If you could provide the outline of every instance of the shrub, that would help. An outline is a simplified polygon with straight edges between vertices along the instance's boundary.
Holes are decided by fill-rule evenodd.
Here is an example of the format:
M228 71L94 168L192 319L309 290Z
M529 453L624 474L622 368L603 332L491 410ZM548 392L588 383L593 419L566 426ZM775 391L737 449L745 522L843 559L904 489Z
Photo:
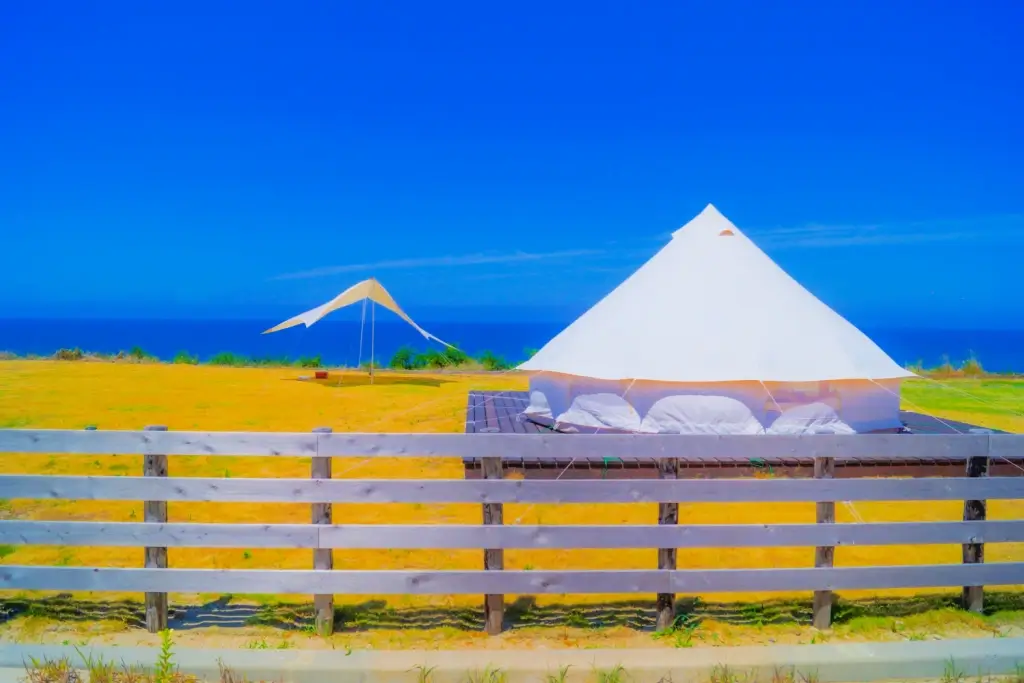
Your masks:
M497 355L490 351L484 351L478 359L485 370L492 371L496 371L508 369L509 365L503 357Z
M397 369L411 370L416 368L417 355L415 349L408 345L404 345L398 349L389 361L389 367Z
M178 352L174 357L172 362L175 364L184 364L195 365L199 363L199 359L198 356L194 356L183 350Z
M965 375L968 376L976 377L985 375L985 371L977 357L972 353L967 360L962 363L959 370Z
M238 367L248 365L250 362L248 358L244 356L234 354L233 352L220 352L211 357L208 362L212 365Z
M415 361L416 367L435 369L444 368L452 365L445 354L435 349L430 349L417 355Z
M54 355L55 360L77 361L83 358L83 352L77 347L72 349L59 349Z
M300 357L296 363L299 367L306 368L316 368L323 367L321 356L319 354L312 357Z
M472 359L463 351L456 347L445 347L442 353L451 366L460 366L467 363Z
M957 371L950 361L949 356L943 356L943 363L932 371L934 375L940 377L952 377L956 375Z

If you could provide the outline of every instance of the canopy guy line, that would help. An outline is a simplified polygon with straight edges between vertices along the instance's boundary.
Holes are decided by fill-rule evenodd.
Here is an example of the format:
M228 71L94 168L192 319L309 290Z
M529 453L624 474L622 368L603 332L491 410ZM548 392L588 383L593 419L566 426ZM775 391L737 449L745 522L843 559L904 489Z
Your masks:
M939 417L923 409L922 407L886 388L885 390L894 395L902 401L913 407L918 411L935 419L948 428L959 434L964 434L965 432ZM1008 463L1019 470L1024 474L1024 467L1003 456L999 456L999 459Z

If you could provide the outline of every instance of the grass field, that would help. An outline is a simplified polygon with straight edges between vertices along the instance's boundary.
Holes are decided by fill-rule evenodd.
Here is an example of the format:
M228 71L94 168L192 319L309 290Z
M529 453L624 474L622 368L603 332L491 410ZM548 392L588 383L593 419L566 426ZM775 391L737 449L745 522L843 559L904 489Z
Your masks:
M371 387L363 374L349 373L330 385L297 381L299 368L229 368L208 366L14 360L0 362L0 427L136 429L161 423L173 430L307 431L323 425L338 431L462 432L467 389L525 389L526 378L514 374L382 374ZM1024 432L1024 379L910 381L904 389L905 407L1004 430ZM383 634L407 616L425 627L456 628L475 620L480 597L378 596L338 597L338 604L350 610L353 621L375 622ZM505 551L508 569L599 569L656 567L656 550ZM506 506L505 523L616 524L656 523L656 505L606 505L588 506ZM481 567L480 551L355 550L334 552L336 569L473 569ZM309 477L308 459L234 457L171 457L171 476ZM479 523L480 508L472 505L337 505L333 506L336 523ZM142 519L142 503L13 500L0 502L0 518L127 521ZM311 568L309 550L170 549L170 566L205 568ZM141 456L13 456L0 455L0 473L124 475L141 473ZM141 548L0 547L1 563L20 564L139 567L142 563ZM171 522L308 523L309 505L169 504ZM688 550L679 554L679 568L751 568L812 566L812 548ZM335 478L462 478L459 459L349 459L334 462ZM746 505L699 504L681 506L680 519L692 523L814 522L813 504ZM615 604L609 596L574 597L540 596L527 610L539 624L559 620L577 609L583 614L604 614L604 622L630 630L645 607ZM911 547L841 547L836 552L836 565L959 563L960 546L915 546ZM838 505L838 522L853 521L855 513L866 521L958 520L963 506L956 502L926 503L857 503L855 511ZM754 626L777 621L772 611L802 610L806 595L745 594L700 596L723 603L775 601L767 612L749 611ZM987 561L1024 561L1024 544L991 544L985 549ZM989 519L1020 519L1024 514L1024 501L993 501L989 506ZM247 597L266 605L263 621L278 621L272 601L309 599L305 596ZM881 597L910 596L910 591L887 591ZM843 598L864 598L864 593L848 592ZM212 600L218 596L194 596L186 599ZM136 597L104 595L104 599Z

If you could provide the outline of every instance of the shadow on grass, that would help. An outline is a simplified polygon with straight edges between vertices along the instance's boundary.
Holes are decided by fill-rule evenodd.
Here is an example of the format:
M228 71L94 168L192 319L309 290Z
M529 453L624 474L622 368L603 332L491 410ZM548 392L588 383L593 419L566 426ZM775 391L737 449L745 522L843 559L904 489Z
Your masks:
M525 595L506 605L505 628L594 628L623 627L641 631L653 631L655 627L654 600L612 602L601 604L563 604L537 605L534 598ZM238 628L249 626L266 626L295 631L313 631L312 605L307 603L247 604L233 601L229 595L204 604L172 606L168 625L177 631L211 627ZM382 601L368 601L360 604L339 606L335 611L335 630L349 632L384 630L451 628L476 632L483 628L482 609L449 607L395 608ZM65 595L45 598L0 600L0 623L23 617L39 617L68 622L116 621L128 627L144 628L144 604L134 601L91 602L74 600ZM692 625L706 619L728 624L752 626L810 624L812 613L810 600L781 600L753 603L720 603L685 597L676 603L679 619ZM926 596L851 600L836 599L833 610L835 624L839 625L863 617L904 617L936 610L959 608L959 593ZM992 592L985 594L985 614L1024 610L1024 592Z
M301 379L298 375L285 381L299 381L311 384L315 384L328 389L342 389L361 386L369 386L371 382L368 374L346 374L330 375L324 379L316 379L311 375L302 375L305 379ZM454 380L435 377L424 377L396 374L375 374L372 384L376 386L399 386L397 385L439 387L444 384L450 383Z

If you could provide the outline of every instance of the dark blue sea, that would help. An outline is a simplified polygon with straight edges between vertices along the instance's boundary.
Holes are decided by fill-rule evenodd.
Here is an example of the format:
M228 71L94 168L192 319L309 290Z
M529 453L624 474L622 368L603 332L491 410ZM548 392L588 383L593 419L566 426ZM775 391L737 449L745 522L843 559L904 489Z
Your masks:
M172 320L0 319L0 350L21 354L49 355L61 348L79 348L85 351L115 353L136 347L165 360L184 350L205 360L222 350L253 357L281 357L320 356L329 364L356 365L360 355L360 322L324 320L307 329L301 326L269 335L260 333L279 321L223 320ZM927 366L939 365L946 355L954 364L974 354L988 370L1000 372L1024 372L1024 330L863 329L867 334L901 365L921 361ZM462 323L425 321L419 324L430 332L474 356L488 350L512 362L524 360L527 349L539 348L565 326L560 323ZM373 343L376 362L384 364L398 348L406 344L423 351L431 345L401 321L377 321ZM370 329L368 323L363 334L362 361L368 360L370 352Z

